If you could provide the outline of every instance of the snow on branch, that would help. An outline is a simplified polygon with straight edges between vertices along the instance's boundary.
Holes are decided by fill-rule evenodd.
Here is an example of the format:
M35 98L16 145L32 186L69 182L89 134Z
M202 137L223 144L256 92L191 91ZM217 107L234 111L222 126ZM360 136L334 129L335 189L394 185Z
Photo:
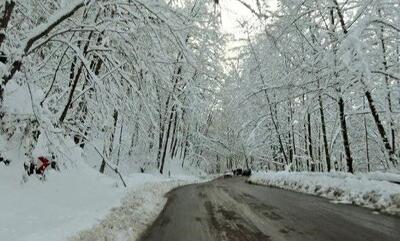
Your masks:
M24 49L24 53L27 53L31 47L35 42L49 33L57 26L65 20L70 17L78 10L85 5L85 1L83 0L75 0L66 7L62 9L57 13L50 17L47 22L42 24L31 30L31 31L28 35L26 43Z

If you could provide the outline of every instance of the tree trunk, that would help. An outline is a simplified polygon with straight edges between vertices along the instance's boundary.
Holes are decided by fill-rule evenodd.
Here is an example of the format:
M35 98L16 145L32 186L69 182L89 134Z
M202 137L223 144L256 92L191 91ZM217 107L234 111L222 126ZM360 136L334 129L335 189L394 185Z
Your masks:
M351 153L350 143L349 140L346 120L345 113L345 106L342 94L340 89L338 89L339 97L338 101L339 111L340 120L343 143L346 159L347 171L351 173L354 173L353 165L353 161ZM343 14L337 0L332 0L335 8L338 15L340 25L345 36L348 32L345 22ZM330 13L331 15L331 23L332 29L334 32L335 25L334 10L333 12L333 8ZM334 47L335 67L335 72L334 74L337 80L338 74L336 70L337 65L336 62L336 50Z
M70 72L70 78L72 85L67 102L60 116L59 121L60 125L64 121L67 115L68 111L71 107L72 99L78 83L84 67L84 65L82 61L81 64L76 74L75 73L75 69L77 61L77 56L74 56L73 62L71 63ZM87 37L87 41L83 49L83 56L87 57L86 56L88 52L90 41L93 35L93 31L91 31ZM78 41L78 46L80 45L81 41Z
M353 165L353 161L351 153L350 144L348 134L346 119L345 114L345 110L344 112L345 106L344 101L342 96L340 95L338 103L339 107L339 111L341 130L342 136L344 149L346 158L347 170L348 172L353 173L354 173Z
M369 147L368 135L367 122L366 116L364 114L364 121L365 139L366 156L367 164L367 171L369 172L371 171L370 164ZM364 108L365 110L365 98L363 101Z
M104 155L99 172L102 173L104 173L106 164L106 162L104 158L111 158L113 147L114 138L115 134L118 117L118 111L116 110L114 110L113 117L114 122L113 124L113 128L111 132L111 134L108 153L107 155Z
M386 132L380 118L375 106L374 101L370 92L366 90L365 95L369 104L370 110L378 130L378 132L381 138L381 140L388 155L389 159L390 162L394 165L396 165L396 160L394 156L394 152L387 137Z
M177 126L178 120L178 111L174 111L173 126L173 131L170 146L170 156L172 160L174 157L176 145L178 141L177 132L178 124Z
M160 96L157 89L158 96L160 103L160 111L159 115L160 119L160 130L159 147L157 157L157 165L160 170L161 173L164 165L162 159L166 160L165 159L165 150L163 153L163 149L166 150L168 146L163 147L164 139L165 125L167 122L168 115L170 107L169 106L179 82L179 80L181 80L182 67L179 63L180 60L184 58L182 52L178 52L176 63L177 65L173 73L172 82L173 80L173 85L172 92L170 92L167 98L165 106L165 110L164 117L161 111L162 110ZM166 140L165 143L167 144L168 140L169 136ZM188 39L185 40L188 41Z
M68 112L68 109L72 107L71 106L73 95L77 86L77 84L79 80L81 74L83 70L83 63L81 63L81 64L76 75L75 76L66 104L59 119L59 123L63 123L63 122L65 119Z
M318 98L320 114L320 118L322 131L323 142L325 157L325 159L328 173L329 172L331 171L331 163L329 149L328 145L326 128L325 117L324 113L322 97L320 93L318 97Z
M289 161L291 165L293 163L294 155L293 151L292 134L293 136L292 129L292 109L291 102L289 99L289 106L288 123L289 128L288 133L288 145Z
M310 171L310 160L308 150L308 131L306 121L304 124L304 153L306 157L307 155L306 163L307 171Z
M159 170L162 175L163 173L163 172L165 161L167 150L168 144L169 138L170 140L170 135L172 123L173 115L176 107L174 104L173 107L172 107L168 121L168 125L165 138L165 142L163 146L164 146L162 154L161 161L160 170Z
M311 121L311 114L309 113L307 113L307 121L308 139L308 152L310 157L311 163L310 162L311 171L314 172L315 170L315 162L313 154L312 134Z
M396 145L395 136L395 132L393 120L392 115L393 110L392 105L392 100L390 88L390 81L389 77L387 73L388 69L387 55L386 44L384 38L384 28L385 27L381 26L380 31L380 36L379 36L381 44L382 52L382 62L385 80L387 95L387 101L389 113L389 124L391 135L392 144L391 146L394 154L395 152ZM380 18L382 18L382 14L380 9L379 8L378 13Z
M120 129L120 133L118 134L120 134L119 138L118 151L116 165L118 167L120 159L120 154L122 141L123 127L123 120L122 120Z
M6 36L5 33L7 31L5 31L11 18L11 15L13 10L15 6L15 1L11 0L12 1L6 1L3 13L3 15L0 19L0 48L1 50L1 46L4 41Z

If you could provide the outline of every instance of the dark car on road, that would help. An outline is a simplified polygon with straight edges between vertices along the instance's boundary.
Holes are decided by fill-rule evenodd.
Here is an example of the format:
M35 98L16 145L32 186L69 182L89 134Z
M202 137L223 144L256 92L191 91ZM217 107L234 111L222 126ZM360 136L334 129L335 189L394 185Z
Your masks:
M233 174L236 176L238 176L242 175L243 170L240 168L236 168L238 169L233 170Z
M247 176L247 177L251 176L251 169L245 169L247 170L243 170L242 175L243 176Z
M236 168L238 169L233 170L233 175L238 176L250 176L251 174L251 169L244 169L244 170L240 168Z

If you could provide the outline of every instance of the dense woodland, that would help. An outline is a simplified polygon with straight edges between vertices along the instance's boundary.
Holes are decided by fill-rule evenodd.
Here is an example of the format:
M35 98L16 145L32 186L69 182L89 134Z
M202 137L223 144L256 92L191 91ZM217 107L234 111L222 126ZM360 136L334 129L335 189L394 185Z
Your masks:
M78 146L86 156L99 156L95 166L101 172L116 170L157 170L163 174L165 164L214 173L237 167L249 167L255 169L362 172L394 168L399 165L400 101L400 2L396 0L278 0L278 9L271 10L267 0L224 0L241 2L244 11L250 11L253 16L251 20L239 22L246 37L239 40L241 46L228 51L235 51L237 57L228 58L224 46L230 38L222 33L219 0L0 0L0 138L0 152L6 153L6 143L13 143L29 157L40 146L54 154L68 166L74 162L64 151L73 145Z
M398 161L399 111L400 23L399 14L400 6L398 1L339 1L335 0L313 1L284 1L279 1L279 11L272 13L259 0L256 8L249 7L259 21L260 33L253 37L249 25L247 44L227 87L241 95L241 101L226 98L230 111L225 112L239 114L233 118L240 122L233 124L241 129L234 134L238 136L238 144L243 146L243 154L255 165L267 166L282 169L282 165L288 165L293 170L325 171L338 170L350 172L392 168L398 166Z

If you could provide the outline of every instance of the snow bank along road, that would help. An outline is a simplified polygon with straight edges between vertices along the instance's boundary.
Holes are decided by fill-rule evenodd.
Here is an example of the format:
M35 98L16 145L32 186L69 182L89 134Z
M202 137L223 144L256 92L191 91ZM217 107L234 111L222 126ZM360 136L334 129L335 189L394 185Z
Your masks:
M269 187L247 184L244 178L230 178L228 179L219 179L203 184L183 186L172 191L168 194L168 201L163 211L156 220L141 237L140 241L220 241L225 240L234 241L275 241L286 240L301 241L318 240L331 241L335 240L346 241L396 241L400 240L400 218L373 213L367 209L348 205L334 204L325 199L309 195Z

